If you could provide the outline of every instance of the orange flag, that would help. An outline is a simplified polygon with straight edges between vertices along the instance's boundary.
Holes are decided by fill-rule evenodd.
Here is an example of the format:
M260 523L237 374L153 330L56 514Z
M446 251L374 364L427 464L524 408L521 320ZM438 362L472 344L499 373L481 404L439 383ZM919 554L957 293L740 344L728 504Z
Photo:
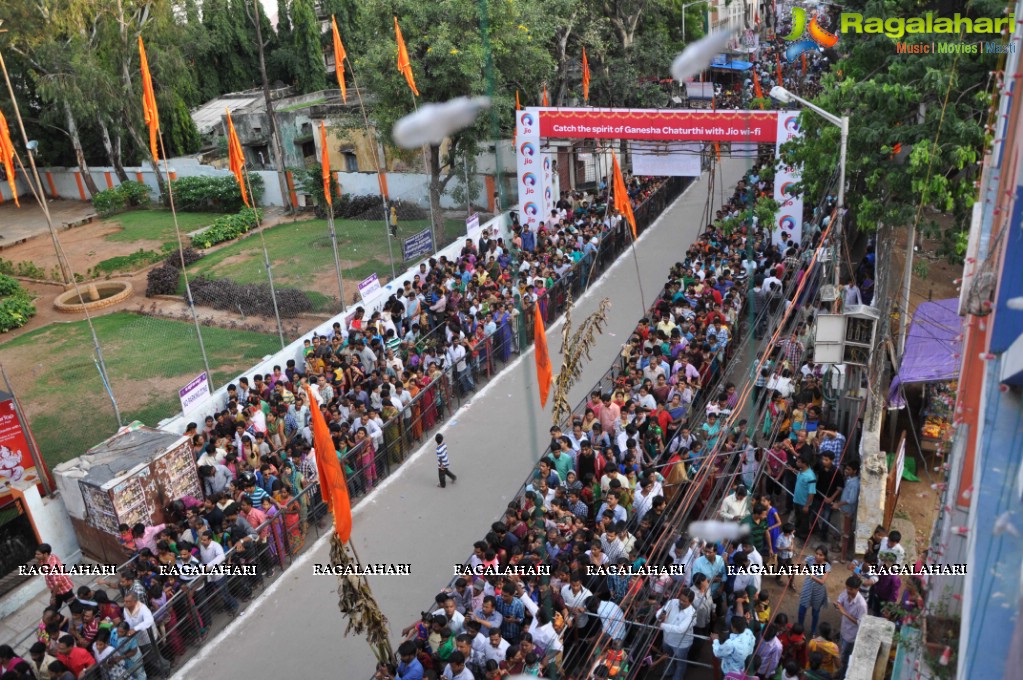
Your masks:
M142 38L139 35L138 42L140 57L140 67L142 76L143 94L142 101L145 124L149 127L151 151L154 163L159 160L157 145L157 140L159 129L159 118L156 100L147 58Z
M783 74L782 67L780 61L780 54L776 54L776 61L777 85L784 86L783 78Z
M11 189L16 206L20 207L20 204L16 187L15 182L14 149L7 122L2 112L0 112L0 164L4 168L8 183Z
M714 142L714 147L717 161L720 163L721 158L720 147L720 143L717 141Z
M761 99L763 98L763 92L762 88L760 84L759 78L756 70L754 68L753 73L753 77L754 93L756 98Z
M517 148L517 113L516 115L516 122L513 128L513 147ZM517 111L521 110L520 100L519 96L519 92L520 91L516 90L515 97L515 110Z
M516 92L515 98L516 104L516 111L520 110L521 108L519 95L519 91L517 89Z
M614 175L613 180L614 208L627 220L631 227L634 239L638 238L636 224L630 200L625 185L623 176L616 156L612 153Z
M326 131L324 122L321 120L320 132L321 136L322 166L322 174L325 196L328 205L332 207L331 175L328 149Z
M582 51L582 84L584 101L588 102L590 81L590 70L585 49L583 46Z
M243 201L247 207L250 205L247 193L244 175L245 163L245 158L228 109L227 114L229 166L236 179L239 184Z
M409 55L398 22L397 18L395 15L394 24L396 37L398 48L398 58L397 63L398 71L403 74L408 84L414 95L419 96L419 92L416 86L413 74Z
M542 99L542 106L547 107L549 106L549 103L547 90L546 85L544 85Z
M335 19L332 14L331 18L333 41L333 46L335 61L335 70L336 76L342 96L343 103L347 103L346 90L347 91L344 74L344 61L346 57L346 52L341 40Z
M351 535L352 527L351 504L344 474L326 422L313 395L311 387L307 385L307 397L311 406L311 416L317 471L323 499L331 510L335 520L335 532L342 543L347 543Z
M807 61L805 52L800 55L801 57L801 75L805 76L807 68Z
M537 372L538 384L540 395L541 407L544 408L548 399L553 379L552 365L549 356L543 317L538 303L534 303L535 315L534 334L535 357Z

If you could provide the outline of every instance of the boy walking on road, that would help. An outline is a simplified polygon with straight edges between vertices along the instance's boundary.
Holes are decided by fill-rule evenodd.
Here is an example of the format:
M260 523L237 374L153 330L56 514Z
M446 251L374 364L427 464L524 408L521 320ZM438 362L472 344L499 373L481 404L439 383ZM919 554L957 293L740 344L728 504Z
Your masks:
M435 437L436 447L436 453L438 464L438 470L439 482L438 487L442 488L446 488L446 477L450 477L452 484L456 482L457 478L449 469L449 461L447 453L447 445L445 444L443 435L438 433Z

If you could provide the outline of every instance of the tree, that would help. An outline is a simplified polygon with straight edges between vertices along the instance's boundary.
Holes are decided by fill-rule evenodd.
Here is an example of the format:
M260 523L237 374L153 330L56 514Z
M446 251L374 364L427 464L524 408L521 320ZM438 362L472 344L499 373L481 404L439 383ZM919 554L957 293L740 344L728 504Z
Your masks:
M540 4L514 0L481 3L476 0L452 0L442 3L374 0L363 5L362 31L389 36L368 43L362 55L355 55L355 68L360 79L376 99L372 113L376 125L388 134L396 121L413 110L412 94L396 66L397 50L393 34L393 16L398 16L409 53L416 82L422 95L420 102L440 102L467 95L488 95L494 100L491 115L481 115L476 125L453 136L443 150L435 145L428 149L427 171L430 176L430 198L437 237L442 240L443 224L440 198L466 157L474 158L480 141L502 135L495 121L512 121L515 89L535 92L553 72L553 62L546 48L551 38L551 28Z
M953 215L956 228L942 233L933 219L922 220L921 227L932 236L942 237L945 255L954 255L959 234L966 229L975 194L974 184L986 142L983 125L989 105L989 72L996 68L997 55L973 54L958 59L942 54L915 54L911 60L895 53L892 39L883 35L844 33L838 46L845 54L822 79L822 92L813 102L828 111L849 116L846 203L849 211L845 223L871 233L883 223L897 228L917 221L921 206ZM807 196L820 197L831 187L838 165L839 129L811 113L799 118L803 136L782 148L785 162L803 164L799 189ZM939 2L930 0L922 5L910 0L858 0L844 9L863 12L864 16L917 16L926 11L940 12ZM989 0L978 0L969 6L969 16L1001 16L1002 6ZM914 34L901 39L907 42L931 44L948 40L948 35Z
M315 92L326 88L326 69L321 41L321 24L317 19L311 0L292 0L292 19L293 23L292 42L292 50L295 56L296 70L294 76L294 84L300 93Z

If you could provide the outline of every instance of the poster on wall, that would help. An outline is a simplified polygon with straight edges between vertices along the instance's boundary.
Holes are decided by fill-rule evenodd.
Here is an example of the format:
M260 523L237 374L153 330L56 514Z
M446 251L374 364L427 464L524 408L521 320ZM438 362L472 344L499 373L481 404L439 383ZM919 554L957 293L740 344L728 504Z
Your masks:
M153 473L154 487L157 493L165 499L179 499L185 496L201 497L200 485L196 466L189 443L186 439L180 445L154 461L151 466ZM152 493L146 495L150 495L150 505L156 506L162 503L162 499L152 497Z
M111 534L118 534L118 518L108 493L100 488L80 482L79 484L87 512L88 521L91 526Z
M10 484L15 482L26 481L30 482L38 480L38 473L34 465L29 449L27 436L18 417L13 398L0 402L0 499L11 493Z
M133 526L138 522L146 525L151 525L151 512L142 483L149 478L149 468L142 470L134 476L119 483L112 488L111 492L117 516L120 522Z

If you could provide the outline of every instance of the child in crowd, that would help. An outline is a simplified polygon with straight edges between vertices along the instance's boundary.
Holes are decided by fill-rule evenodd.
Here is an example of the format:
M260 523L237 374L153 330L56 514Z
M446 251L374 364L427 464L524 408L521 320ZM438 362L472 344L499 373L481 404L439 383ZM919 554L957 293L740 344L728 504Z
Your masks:
M781 533L775 546L778 556L778 568L792 567L794 542L794 532L796 527L790 522L784 524L781 529ZM795 589L793 585L794 576L790 575L788 578L787 588ZM779 583L783 580L780 574L776 579Z
M447 453L447 446L444 442L444 438L442 434L438 433L435 437L436 447L436 453L438 464L439 488L446 488L446 477L449 477L454 484L458 478L449 470L449 459Z

